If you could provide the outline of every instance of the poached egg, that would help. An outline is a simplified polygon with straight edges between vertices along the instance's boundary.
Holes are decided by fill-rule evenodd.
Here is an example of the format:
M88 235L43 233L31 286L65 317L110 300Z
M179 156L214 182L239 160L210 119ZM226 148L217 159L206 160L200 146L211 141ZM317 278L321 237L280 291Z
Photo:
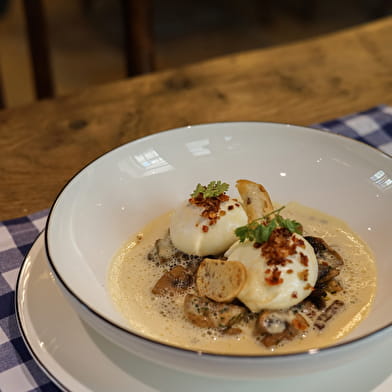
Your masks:
M198 256L217 255L221 254L227 250L237 239L234 232L237 227L246 225L248 221L247 214L237 199L230 198L220 203L217 213L217 219L212 220L207 217L202 216L204 208L201 206L193 204L188 201L184 202L172 213L169 229L172 242L175 247L185 253Z
M282 253L287 256L282 258L277 257L276 249L268 251L268 242L258 247L255 243L248 240L243 242L238 241L229 248L225 254L228 260L239 261L247 268L247 279L243 288L237 296L252 312L258 312L263 309L286 309L297 304L306 298L312 291L318 277L318 263L312 246L300 235L295 233L288 236L286 231L287 240L284 245L290 252Z

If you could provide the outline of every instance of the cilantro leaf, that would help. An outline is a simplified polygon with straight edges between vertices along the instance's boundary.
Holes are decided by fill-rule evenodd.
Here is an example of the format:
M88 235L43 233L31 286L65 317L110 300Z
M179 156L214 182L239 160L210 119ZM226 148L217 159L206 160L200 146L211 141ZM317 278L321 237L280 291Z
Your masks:
M290 232L295 233L302 234L302 225L298 222L294 220L286 219L285 219L279 215L277 215L276 218L280 227L282 227L287 228Z
M200 184L197 185L196 188L191 195L191 197L197 197L200 193L205 198L211 197L215 197L219 196L224 193L229 189L229 184L225 183L223 183L220 181L212 181L206 186L204 186Z
M255 241L259 243L262 243L267 242L272 232L277 226L276 222L275 220L271 220L267 225L259 224L257 228L256 226L255 233Z
M244 242L247 239L253 240L253 235L252 231L248 225L244 225L246 226L242 226L235 229L235 235L239 238L240 242Z
M291 233L295 233L302 234L302 226L298 221L283 218L280 214L280 211L285 207L283 206L277 209L250 223L244 226L238 227L235 231L235 235L239 238L240 242L244 242L246 239L250 241L254 241L258 243L262 243L267 242L270 236L274 229L280 227L288 229ZM271 218L272 215L276 215L272 219Z
M235 235L239 238L240 242L244 242L247 237L248 229L248 227L246 226L240 226L235 229Z
M201 193L203 194L204 190L205 192L206 187L201 185L201 184L198 183L195 189L191 195L191 197L195 197L197 196Z

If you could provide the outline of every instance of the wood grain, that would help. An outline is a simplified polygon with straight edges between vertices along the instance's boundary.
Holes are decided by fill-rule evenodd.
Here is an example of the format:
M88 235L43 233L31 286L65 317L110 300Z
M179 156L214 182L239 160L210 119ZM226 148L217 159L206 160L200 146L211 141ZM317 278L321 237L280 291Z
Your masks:
M70 95L0 112L0 220L16 217L49 207L67 180L91 160L119 145L162 130L193 124L221 121L271 121L307 125L368 108L383 103L392 104L392 17L329 35L284 46L235 54L167 71L82 90Z

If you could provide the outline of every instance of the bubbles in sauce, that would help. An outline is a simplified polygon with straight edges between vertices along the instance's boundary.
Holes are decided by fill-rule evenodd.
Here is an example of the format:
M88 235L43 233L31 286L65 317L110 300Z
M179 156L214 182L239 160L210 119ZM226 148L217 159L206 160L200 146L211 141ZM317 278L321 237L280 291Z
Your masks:
M375 295L376 285L376 276L375 263L371 252L365 243L342 221L296 203L289 203L281 214L301 222L304 228L304 235L321 237L342 256L344 263L338 278L344 289L342 293L337 293L333 298L343 300L346 306L328 322L326 327L321 332L311 329L294 340L272 349L264 347L254 335L250 325L241 324L242 333L238 335L222 335L219 331L198 327L190 323L183 314L183 301L185 294L164 297L154 296L150 291L165 270L162 266L158 266L147 258L148 253L154 245L155 241L165 235L169 224L170 212L159 217L142 229L142 235L138 234L129 240L118 252L113 259L109 270L108 287L111 297L119 310L128 321L130 330L161 342L197 351L239 355L251 355L280 354L319 348L334 344L353 329L366 317ZM188 293L193 293L193 289L188 289Z

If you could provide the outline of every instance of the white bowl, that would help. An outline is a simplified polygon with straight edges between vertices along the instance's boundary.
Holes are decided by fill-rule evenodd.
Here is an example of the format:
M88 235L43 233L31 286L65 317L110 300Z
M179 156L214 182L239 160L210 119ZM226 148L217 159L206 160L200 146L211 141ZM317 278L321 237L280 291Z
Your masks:
M219 123L181 128L153 135L122 146L102 156L80 171L64 188L51 209L46 228L46 249L51 267L63 291L82 319L104 336L141 357L185 371L235 378L256 378L286 374L298 374L337 365L392 340L392 270L390 243L392 228L391 210L392 202L392 158L362 143L326 132L302 127L268 123L238 123ZM294 200L345 220L371 247L377 259L378 285L376 298L370 314L356 329L335 346L301 353L273 356L239 356L203 354L158 343L130 330L128 324L114 307L106 287L108 267L113 256L129 236L137 231L153 218L175 207L194 187L197 182L204 183L217 179L234 184L236 179L243 177L259 181L265 185L274 199L282 203Z

